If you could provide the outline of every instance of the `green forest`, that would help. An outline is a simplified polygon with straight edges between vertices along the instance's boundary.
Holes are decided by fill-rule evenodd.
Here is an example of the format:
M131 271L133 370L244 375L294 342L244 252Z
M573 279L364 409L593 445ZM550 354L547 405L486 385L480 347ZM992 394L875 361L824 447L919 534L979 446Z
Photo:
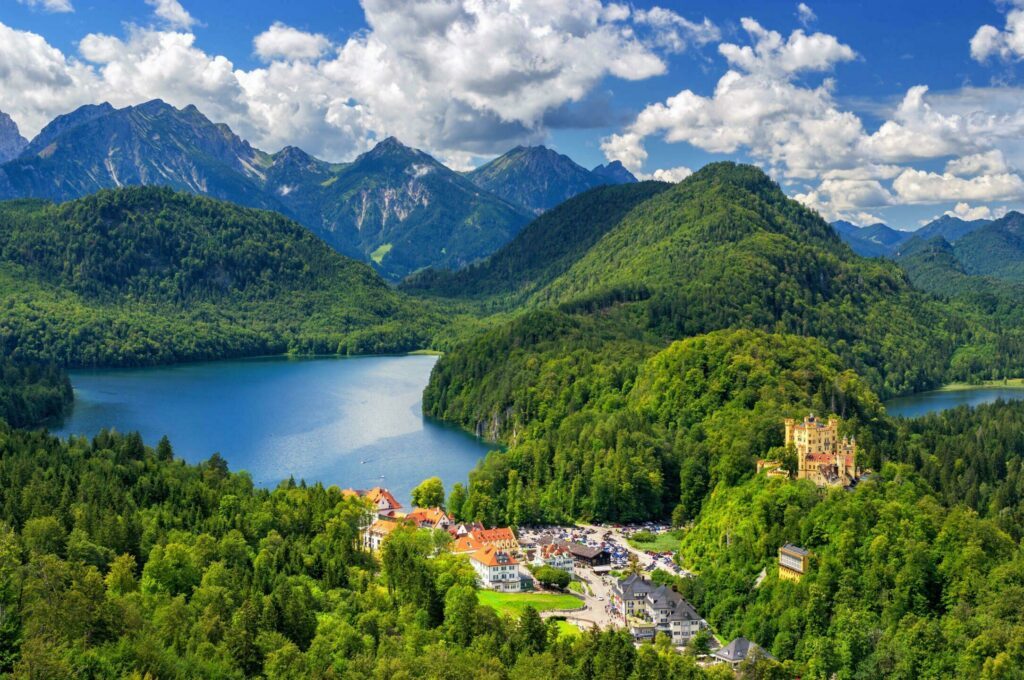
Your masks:
M287 352L359 354L407 351L427 346L439 323L439 315L423 302L413 305L390 288L368 266L338 255L306 229L276 214L155 187L137 187L108 191L59 205L35 201L0 202L0 345L6 357L19 361L45 361L67 366L131 366Z
M59 206L30 200L0 204L0 556L0 675L21 678L390 678L732 678L660 643L637 648L621 631L569 635L528 608L519 618L504 618L479 602L468 563L444 551L445 537L410 531L394 532L378 559L359 547L364 508L335 489L288 480L273 490L256 487L245 473L232 473L218 454L196 466L174 458L172 443L109 432L62 441L36 429L59 417L72 401L66 367L130 366L286 352L355 354L444 349L424 393L424 412L504 445L483 460L448 501L458 518L514 527L541 522L670 520L680 531L678 561L696 576L674 582L725 641L743 634L777 656L742 669L748 678L1018 678L1024 665L1024 469L1024 403L999 404L903 421L887 417L881 400L957 380L972 381L1024 375L1024 324L1015 297L1017 283L967 271L936 243L899 263L857 257L820 217L792 201L757 168L721 163L707 166L676 186L653 182L593 189L544 214L490 258L460 272L424 271L393 289L368 267L338 255L300 226L275 214L154 188L110 190ZM872 475L849 492L754 475L757 458L783 455L783 417L838 415ZM795 542L812 551L812 569L801 582L781 581L773 568L778 546Z

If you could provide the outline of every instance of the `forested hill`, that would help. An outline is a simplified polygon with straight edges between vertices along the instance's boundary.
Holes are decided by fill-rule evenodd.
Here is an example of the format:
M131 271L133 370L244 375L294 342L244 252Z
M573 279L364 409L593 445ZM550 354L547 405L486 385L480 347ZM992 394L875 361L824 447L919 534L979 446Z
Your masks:
M343 352L399 351L426 346L429 336L422 303L414 308L368 267L337 254L303 227L275 213L249 209L164 188L136 187L107 191L60 205L21 200L0 205L0 286L6 302L0 312L0 343L7 357L48 360L67 365L127 365L292 351Z
M636 206L671 187L670 183L649 182L605 186L590 190L568 200L534 220L510 242L481 263L456 271L429 269L414 275L402 283L402 288L410 293L479 300L490 298L493 305L500 308L509 308L524 301L529 295L549 283L565 271Z
M725 163L712 165L635 207L564 273L532 295L526 310L459 343L438 362L424 396L425 412L512 445L508 453L490 457L473 479L483 497L505 499L488 506L494 518L572 516L578 513L603 519L644 518L681 507L693 514L717 478L736 479L753 470L756 449L729 443L738 433L711 437L706 426L687 421L683 427L662 421L664 413L685 413L697 403L735 393L743 409L753 409L789 384L783 373L766 383L746 384L760 366L790 362L794 352L807 351L806 370L830 368L832 376L779 402L772 417L791 407L799 411L815 404L865 424L874 420L865 404L880 397L932 387L947 379L988 377L1024 365L1020 329L985 324L993 320L975 307L952 305L914 289L894 263L857 257L819 216L791 200L759 169ZM631 406L639 374L664 371L654 382L681 375L691 382L657 413ZM670 369L660 359L676 340L702 343L714 358L699 358ZM687 464L706 475L701 482L677 483ZM625 507L605 501L618 493L640 502ZM711 390L708 376L721 369L730 376ZM744 436L750 436L750 414L736 415ZM864 440L884 435L865 425ZM765 337L734 335L742 330L770 334ZM780 443L777 439L758 437L761 447ZM642 485L652 489L647 496L634 492ZM679 499L682 492L698 495L689 501Z

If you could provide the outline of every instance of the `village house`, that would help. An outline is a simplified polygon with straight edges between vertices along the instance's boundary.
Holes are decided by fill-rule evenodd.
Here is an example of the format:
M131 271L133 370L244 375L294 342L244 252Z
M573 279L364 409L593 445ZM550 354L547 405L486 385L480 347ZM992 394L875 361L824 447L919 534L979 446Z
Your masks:
M441 529L448 530L453 523L453 520L443 509L434 507L435 508L416 508L405 516L406 520L414 524L417 528L434 530L435 529Z
M346 497L356 497L361 498L367 501L373 509L376 514L383 517L400 517L402 506L388 489L381 487L375 487L369 490L355 489L346 489L341 492Z
M535 550L535 555L532 562L536 566L546 566L564 571L572 575L574 574L574 559L572 553L563 545L553 544L539 545Z
M839 420L833 416L824 423L812 414L804 418L802 423L798 423L793 419L785 419L785 445L795 447L797 458L797 479L809 479L819 486L849 486L855 482L859 476L859 471L856 466L856 441L852 438L838 436Z
M378 518L365 528L363 534L363 548L374 553L379 552L384 540L396 529L400 526L400 522L394 519Z
M612 585L611 594L612 603L620 613L624 622L631 617L635 617L643 613L647 594L651 591L652 584L637 574L633 574L618 580Z
M520 572L518 561L511 553L493 546L487 546L473 553L470 558L470 562L476 573L480 584L482 588L503 592L519 592L532 589L532 580Z
M779 578L782 579L799 581L808 570L810 553L804 548L788 543L778 549Z
M738 637L722 648L712 654L712 658L719 662L728 664L734 670L738 670L740 665L749 658L763 657L770 659L775 658L758 645L743 637Z
M449 533L455 538L461 537L476 531L480 531L485 528L482 523L476 522L462 522L460 523L453 523L448 528Z
M596 568L609 566L611 561L610 554L606 552L600 547L590 546L581 543L571 542L563 544L569 551L572 555L575 563L577 567L594 569Z
M699 631L707 627L707 622L701 618L692 605L676 591L665 585L657 586L637 575L631 575L616 582L612 587L612 600L630 631L638 639L651 639L658 633L667 634L675 646L685 645Z
M485 546L491 546L506 551L514 552L519 550L519 543L512 529L505 527L506 528L483 529L474 530L470 534L476 541Z

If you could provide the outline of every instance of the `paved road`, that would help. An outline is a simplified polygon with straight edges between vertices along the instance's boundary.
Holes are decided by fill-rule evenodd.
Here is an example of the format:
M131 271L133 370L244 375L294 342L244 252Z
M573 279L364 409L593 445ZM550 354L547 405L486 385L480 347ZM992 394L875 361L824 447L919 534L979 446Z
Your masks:
M646 568L653 562L656 568L661 569L669 573L675 574L675 572L662 561L657 560L641 550L632 547L628 541L626 536L622 534L620 530L609 527L607 528L594 525L580 524L584 529L594 529L598 537L603 537L604 534L609 534L616 544L620 545L629 552L637 556L641 567ZM684 571L681 575L685 576L689 573Z

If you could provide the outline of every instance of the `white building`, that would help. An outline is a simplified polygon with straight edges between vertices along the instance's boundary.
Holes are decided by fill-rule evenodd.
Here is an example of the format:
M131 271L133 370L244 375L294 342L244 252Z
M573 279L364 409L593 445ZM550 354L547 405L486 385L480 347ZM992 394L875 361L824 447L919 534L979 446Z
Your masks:
M492 546L487 546L473 553L470 558L470 562L477 574L478 580L483 588L504 592L517 592L529 588L524 586L530 579L524 579L520 572L518 563L511 553Z
M547 566L564 571L571 575L574 575L574 558L571 552L566 547L555 544L538 545L533 562L534 566Z

